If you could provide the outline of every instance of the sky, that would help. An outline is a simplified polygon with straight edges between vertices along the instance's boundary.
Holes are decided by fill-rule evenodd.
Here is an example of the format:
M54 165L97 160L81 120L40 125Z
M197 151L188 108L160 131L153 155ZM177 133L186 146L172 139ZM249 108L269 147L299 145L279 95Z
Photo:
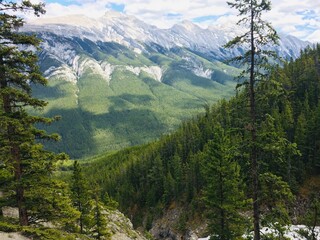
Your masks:
M153 24L160 28L168 28L175 24L184 20L189 20L205 28L211 25L219 24L223 25L237 22L236 17L238 12L227 5L226 0L31 0L37 2L41 1L46 3L46 9L47 13L41 17L52 17L73 14L83 14L93 18L101 17L107 12L111 10L120 12L137 17L149 24ZM272 8L270 12L264 13L264 18L270 22L275 29L279 32L292 35L304 40L315 42L320 42L320 0L271 0L272 4Z

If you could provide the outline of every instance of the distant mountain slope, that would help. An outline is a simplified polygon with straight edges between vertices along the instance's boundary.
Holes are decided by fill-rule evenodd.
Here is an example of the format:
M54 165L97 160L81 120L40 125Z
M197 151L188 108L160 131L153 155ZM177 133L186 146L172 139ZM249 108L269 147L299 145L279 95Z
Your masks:
M160 29L152 25L149 25L133 16L129 16L118 12L109 11L102 17L97 19L93 19L80 15L76 15L45 19L40 19L26 26L24 30L35 32L48 32L69 38L76 37L83 39L87 39L93 42L115 42L128 47L141 51L147 51L145 45L152 46L157 50L157 45L167 50L176 47L181 47L190 49L190 50L199 52L211 58L220 60L228 58L236 53L241 53L241 49L234 51L227 51L222 48L223 45L237 35L242 31L233 25L221 26L212 25L206 29L204 29L193 23L185 20L169 29ZM292 36L283 36L282 34L280 44L276 49L282 57L288 58L294 58L298 57L300 53L300 49L304 48L310 43L302 41Z
M233 95L235 83L233 77L239 73L238 69L225 65L222 61L239 53L243 49L238 49L234 52L223 50L222 45L234 36L235 30L213 28L203 29L190 22L183 22L165 30L147 24L133 17L118 13L108 12L105 16L97 20L78 15L51 19L44 19L25 26L23 31L35 33L43 40L39 54L41 69L49 80L49 88L33 88L36 95L49 101L49 105L42 114L50 116L61 115L63 120L52 125L49 130L58 132L62 137L63 141L50 147L56 150L68 152L74 159L108 150L113 150L150 141L174 129L184 120L202 111L204 105L213 103L219 99ZM283 37L277 51L285 58L295 58L308 43L289 37Z

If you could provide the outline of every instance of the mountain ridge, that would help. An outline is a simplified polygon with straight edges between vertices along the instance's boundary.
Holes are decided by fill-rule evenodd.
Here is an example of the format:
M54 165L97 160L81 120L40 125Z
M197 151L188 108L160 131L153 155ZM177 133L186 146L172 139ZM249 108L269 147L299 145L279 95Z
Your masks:
M230 30L225 26L211 25L207 28L203 28L187 20L178 23L167 29L161 29L153 25L150 25L135 17L121 13L110 11L102 17L96 19L90 18L84 15L73 15L54 18L47 18L41 19L36 22L29 22L22 31L41 32L45 31L68 37L82 36L94 42L102 41L103 42L115 42L129 47L136 48L146 52L145 44L149 45L153 43L157 44L167 49L178 47L185 47L197 51L210 53L210 50L214 52L215 56L210 55L213 59L224 60L231 56L225 52L229 52L221 49L224 44L243 31L238 28L230 28ZM296 58L300 55L300 50L311 44L310 42L303 41L293 36L281 34L280 46L275 48L281 56L287 59L292 58ZM239 51L230 51L231 55L239 54ZM291 49L294 45L295 50Z
M47 116L62 115L62 120L46 129L58 133L62 136L62 141L57 144L48 146L52 150L68 152L73 158L80 158L90 155L148 142L170 132L178 127L180 123L205 110L203 106L212 104L223 98L228 98L233 95L236 83L234 79L242 70L225 64L223 61L244 51L240 48L233 51L226 50L221 46L235 35L233 30L228 33L221 30L205 30L190 22L184 22L176 25L169 29L159 29L136 18L119 13L113 13L96 20L79 15L54 19L44 19L34 24L28 24L21 30L35 34L42 40L39 53L40 68L49 81L48 88L33 89L36 96L50 102L41 114ZM286 37L277 50L285 58L295 58L308 43L298 40L293 37ZM74 26L76 23L83 26Z

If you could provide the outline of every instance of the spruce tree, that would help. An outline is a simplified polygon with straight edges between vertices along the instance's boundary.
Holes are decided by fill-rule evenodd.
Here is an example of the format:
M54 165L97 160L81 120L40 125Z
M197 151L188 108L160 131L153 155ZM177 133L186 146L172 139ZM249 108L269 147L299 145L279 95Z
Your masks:
M320 192L319 185L315 186L312 182L309 187L311 192L309 194L308 207L303 218L303 220L307 227L307 230L301 232L301 234L303 234L306 239L314 240L319 239L320 235L320 233L316 231L316 227L319 226L320 222Z
M30 221L49 220L53 220L59 210L60 214L68 212L67 207L70 207L70 202L65 202L60 197L67 195L60 193L56 194L54 188L58 186L52 180L51 175L55 167L55 162L59 160L66 159L66 155L62 154L55 154L45 150L39 140L44 139L49 139L58 140L57 134L48 135L45 131L39 129L34 125L42 123L49 124L55 120L32 115L27 110L32 108L39 109L45 107L47 103L32 96L32 86L37 84L46 85L47 81L42 75L37 64L38 59L35 51L39 45L39 40L34 36L19 32L17 29L23 25L23 19L11 13L18 11L28 11L33 13L38 16L45 12L43 3L37 4L33 4L28 0L24 0L16 3L12 1L0 1L0 122L0 162L10 175L5 185L8 194L6 204L17 207L19 211L19 219L20 225L28 225Z
M269 69L268 61L273 57L277 57L274 52L267 50L266 45L273 45L278 43L278 36L276 32L268 22L262 19L262 13L271 9L271 2L268 0L235 0L232 2L227 2L230 7L238 10L241 18L238 22L238 25L244 26L247 30L241 35L236 37L225 45L226 48L243 47L249 46L243 55L237 56L230 60L240 64L245 68L239 77L242 82L237 86L244 86L248 96L249 96L249 111L248 115L250 119L246 127L250 132L250 155L252 182L253 214L254 224L254 240L260 240L260 221L259 198L258 194L259 190L259 175L257 137L257 127L258 129L256 94L256 86L257 82L266 79Z
M90 235L99 240L102 239L109 239L109 238L111 234L108 229L107 208L101 201L99 193L101 192L101 190L97 185L93 185L93 191L91 199L91 204L92 208L90 213L91 215Z
M241 215L241 211L244 211L248 202L245 197L242 181L240 174L240 167L236 160L238 154L237 151L236 143L231 141L230 135L226 134L223 128L218 123L214 130L215 134L213 140L210 140L204 149L203 156L203 173L206 179L206 184L204 190L204 199L207 210L208 228L211 239L222 240L228 240L237 239L243 235L246 225L245 217Z
M91 194L89 188L88 182L85 178L83 174L82 169L78 162L76 161L75 160L74 165L73 174L71 184L72 198L75 208L80 212L79 223L80 229L80 233L84 233L85 228L87 227L88 223L89 214L91 210L90 199L91 201Z
M260 175L260 182L261 188L260 201L264 209L263 217L261 222L263 226L273 229L274 233L270 233L269 236L274 238L285 239L285 231L287 226L291 223L290 218L288 211L289 206L293 203L294 198L292 193L288 184L279 177L269 172Z

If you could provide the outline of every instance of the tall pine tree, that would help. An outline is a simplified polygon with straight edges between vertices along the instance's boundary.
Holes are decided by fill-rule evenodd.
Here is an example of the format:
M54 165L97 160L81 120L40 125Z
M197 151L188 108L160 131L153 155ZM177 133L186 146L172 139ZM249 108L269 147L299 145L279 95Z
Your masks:
M257 82L266 78L269 71L268 64L269 58L276 57L275 53L266 49L266 45L277 44L278 36L276 32L269 23L262 19L262 13L271 9L271 2L268 0L235 0L232 2L227 2L230 7L238 10L241 18L238 22L238 25L242 25L247 30L241 35L236 37L225 45L227 48L231 48L240 46L243 47L249 46L247 50L244 54L231 59L234 61L241 64L246 68L238 78L243 82L238 86L244 86L248 96L249 96L249 121L246 127L250 132L251 137L250 144L250 153L252 181L253 214L254 224L254 240L260 240L260 221L259 198L258 194L259 188L259 175L257 137L258 120L257 119L256 86Z
M24 0L20 2L6 1L0 1L0 160L3 167L10 173L5 185L8 194L6 204L13 206L18 208L20 225L27 225L34 220L53 220L55 216L65 213L76 213L67 209L71 205L71 201L60 204L65 201L60 197L65 197L65 194L57 193L58 189L54 190L57 186L52 179L51 175L55 167L55 161L67 158L64 154L55 154L45 150L38 140L45 139L59 139L56 134L48 135L45 131L37 129L35 125L40 123L49 124L54 120L32 115L26 110L31 108L38 109L43 108L47 103L32 96L32 85L38 84L42 85L46 85L47 81L42 75L37 64L38 59L34 50L39 46L39 41L36 37L17 31L23 24L23 19L11 13L18 11L28 11L33 13L38 16L45 12L43 3L33 4L28 0ZM58 215L56 211L60 211Z

